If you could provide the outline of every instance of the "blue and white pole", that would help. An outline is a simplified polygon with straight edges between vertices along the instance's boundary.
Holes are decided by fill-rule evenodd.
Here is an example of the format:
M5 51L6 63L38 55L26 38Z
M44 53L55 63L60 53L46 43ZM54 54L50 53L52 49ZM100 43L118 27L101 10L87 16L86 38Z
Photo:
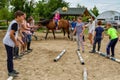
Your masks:
M78 56L82 65L84 65L85 64L81 54L80 55L80 51L77 51Z
M8 76L10 77L6 80L13 80L13 76Z
M87 70L88 69L84 68L83 73L83 80L87 80L87 75L88 77L87 73Z
M65 48L54 60L54 62L57 62L63 55L66 51Z
M119 63L120 63L120 59L114 58L116 57L107 56L107 54L102 52L99 52L97 51L98 54L104 57L108 57L110 59Z

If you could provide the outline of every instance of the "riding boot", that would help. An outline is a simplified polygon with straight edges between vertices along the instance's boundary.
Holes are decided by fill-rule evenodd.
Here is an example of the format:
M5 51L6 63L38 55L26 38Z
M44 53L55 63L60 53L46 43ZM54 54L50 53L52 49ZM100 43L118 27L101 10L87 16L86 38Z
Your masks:
M96 44L93 44L93 52L95 52Z
M97 45L93 44L93 50L88 53L95 53L96 51L95 50L96 46Z
M30 42L27 42L27 50L31 49L30 48Z

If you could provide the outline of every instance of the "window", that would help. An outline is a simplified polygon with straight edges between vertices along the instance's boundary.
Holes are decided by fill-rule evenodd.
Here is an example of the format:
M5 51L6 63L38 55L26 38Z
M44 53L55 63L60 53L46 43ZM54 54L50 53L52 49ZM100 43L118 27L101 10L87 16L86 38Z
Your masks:
M119 15L119 19L120 21L120 17Z
M114 20L119 20L117 15L116 17L115 15Z

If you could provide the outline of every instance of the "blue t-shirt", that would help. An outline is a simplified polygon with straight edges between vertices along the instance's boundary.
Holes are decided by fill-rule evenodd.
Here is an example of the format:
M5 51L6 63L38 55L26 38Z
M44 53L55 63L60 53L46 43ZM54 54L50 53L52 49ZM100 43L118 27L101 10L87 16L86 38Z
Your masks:
M76 28L76 35L78 35L82 32L84 24L85 23L78 23L77 21Z
M75 28L76 26L76 22L74 20L71 24L72 28Z
M100 27L98 27L95 29L96 33L95 38L102 38L102 32L105 30L103 28L99 26Z

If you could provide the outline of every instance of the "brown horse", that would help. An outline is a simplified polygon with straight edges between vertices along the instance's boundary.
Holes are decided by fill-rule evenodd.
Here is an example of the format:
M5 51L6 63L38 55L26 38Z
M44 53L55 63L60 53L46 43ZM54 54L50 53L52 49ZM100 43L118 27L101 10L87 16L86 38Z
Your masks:
M40 21L40 25L42 25L46 26L47 30L46 34L45 39L47 39L47 37L49 30L52 30L52 32L55 40L56 36L55 38L55 34L54 30L56 29L56 25L53 19L50 20L44 20ZM68 21L69 20L66 20L62 19L58 21L58 29L62 29L65 37L65 32L67 32L68 36L68 38L70 38L69 33L70 35L69 29L70 25Z

